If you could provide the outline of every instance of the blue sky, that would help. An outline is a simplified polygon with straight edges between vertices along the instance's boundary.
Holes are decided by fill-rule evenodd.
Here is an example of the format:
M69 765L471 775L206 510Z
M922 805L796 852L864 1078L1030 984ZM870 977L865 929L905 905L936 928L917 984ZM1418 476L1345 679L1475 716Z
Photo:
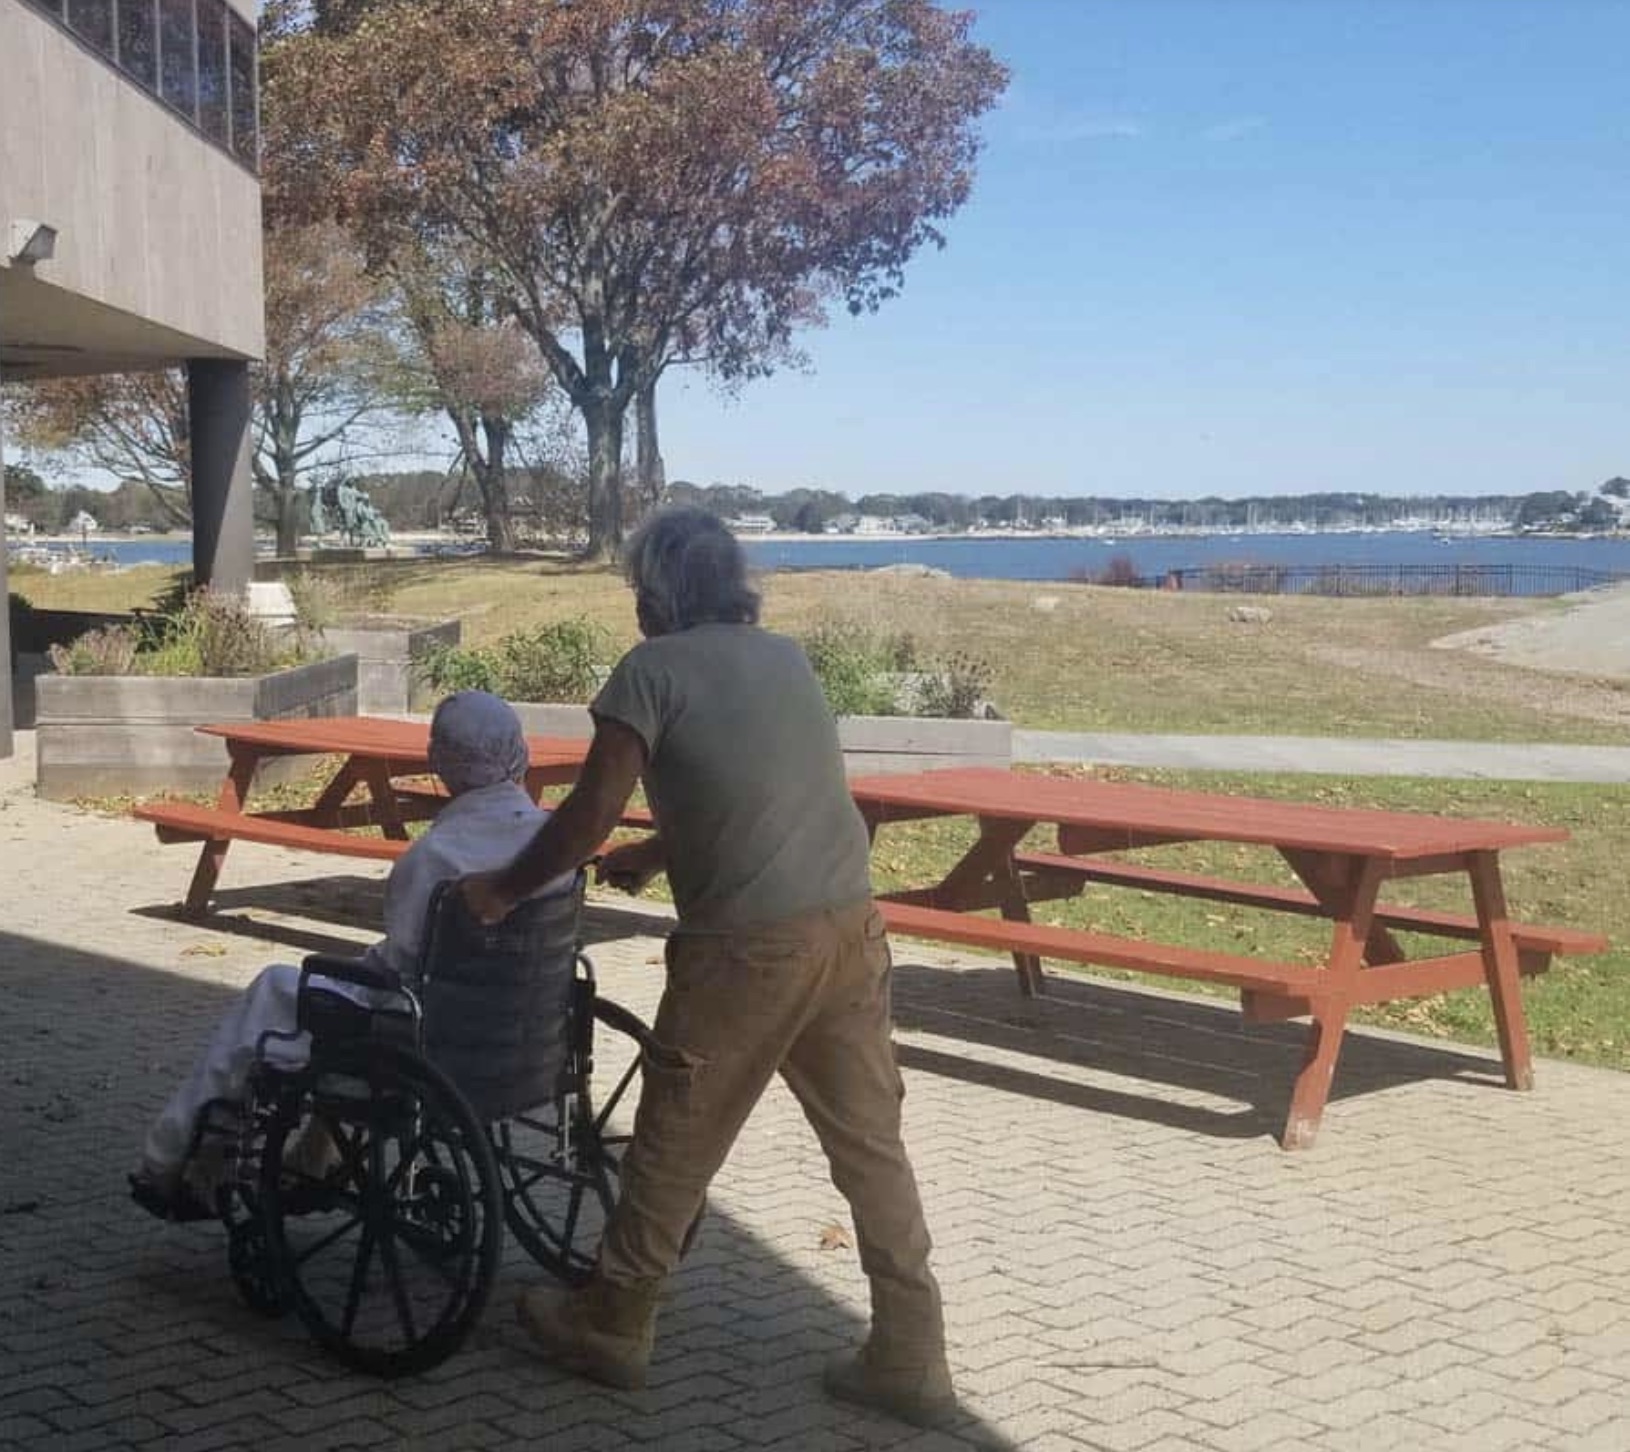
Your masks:
M991 119L973 200L948 226L949 246L912 264L904 294L875 315L805 336L814 369L751 385L736 402L721 400L700 377L670 373L660 403L669 478L841 490L1188 496L1364 489L1393 494L1588 489L1630 464L1630 85L1630 4L1600 0L989 0L977 5L979 37L1013 68L1011 91Z

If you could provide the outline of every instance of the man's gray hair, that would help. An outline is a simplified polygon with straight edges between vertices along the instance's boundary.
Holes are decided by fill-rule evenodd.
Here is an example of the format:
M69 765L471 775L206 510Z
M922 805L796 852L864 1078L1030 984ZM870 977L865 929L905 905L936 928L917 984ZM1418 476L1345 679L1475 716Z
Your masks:
M758 623L761 597L749 585L746 555L734 536L718 517L698 507L674 506L658 510L647 517L625 543L626 580L635 592L643 629L649 634L674 633L703 623Z

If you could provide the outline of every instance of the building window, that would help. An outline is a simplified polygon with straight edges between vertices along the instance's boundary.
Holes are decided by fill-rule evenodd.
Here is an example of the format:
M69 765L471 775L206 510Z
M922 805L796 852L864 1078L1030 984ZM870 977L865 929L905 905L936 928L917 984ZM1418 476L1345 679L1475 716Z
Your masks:
M157 22L155 0L118 0L118 57L121 68L146 90L153 91L157 84Z
M241 160L252 167L257 167L259 158L258 145L256 35L253 27L242 21L235 14L230 17L230 86L232 121L232 147Z
M255 170L259 161L257 43L256 27L238 16L225 0L25 0L29 5L74 35L86 47L101 54L141 88L154 93L212 141Z
M193 0L160 0L160 61L161 95L165 101L190 119L194 119L196 112L196 60Z
M225 7L220 0L197 0L198 77L199 125L206 135L223 146L229 143L227 76L227 31Z
M67 15L69 27L88 44L104 55L112 56L114 47L114 31L112 9L112 0L68 0Z

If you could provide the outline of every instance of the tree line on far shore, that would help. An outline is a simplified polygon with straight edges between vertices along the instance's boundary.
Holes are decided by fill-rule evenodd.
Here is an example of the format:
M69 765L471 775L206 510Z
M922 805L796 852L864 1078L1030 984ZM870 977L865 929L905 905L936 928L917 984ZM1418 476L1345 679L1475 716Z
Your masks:
M1521 495L1388 495L1340 493L1177 500L1022 494L963 496L940 491L849 495L833 490L801 488L770 495L750 486L666 482L659 502L697 504L730 521L753 516L787 532L818 533L848 529L863 518L887 520L909 530L956 531L974 528L1124 528L1132 522L1155 529L1190 528L1218 531L1283 528L1393 528L1425 521L1553 532L1608 533L1630 519L1630 480L1616 476L1589 492L1542 491ZM52 486L24 463L6 465L6 509L42 532L64 531L82 510L112 530L170 528L174 519L146 484L131 480L110 491ZM451 530L478 537L487 535L480 495L458 470L359 473L353 479L396 532ZM581 541L585 526L581 478L566 464L539 464L507 472L504 485L511 548Z

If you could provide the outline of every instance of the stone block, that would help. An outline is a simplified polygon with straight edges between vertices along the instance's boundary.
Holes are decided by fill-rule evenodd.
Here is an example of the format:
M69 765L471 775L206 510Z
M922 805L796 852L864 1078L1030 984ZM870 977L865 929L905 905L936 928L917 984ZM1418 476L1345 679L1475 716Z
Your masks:
M428 621L384 620L329 627L323 633L328 647L337 652L356 655L358 710L361 714L398 715L426 711L433 705L434 693L421 678L422 665L434 650L459 645L462 625L456 620L436 622Z

